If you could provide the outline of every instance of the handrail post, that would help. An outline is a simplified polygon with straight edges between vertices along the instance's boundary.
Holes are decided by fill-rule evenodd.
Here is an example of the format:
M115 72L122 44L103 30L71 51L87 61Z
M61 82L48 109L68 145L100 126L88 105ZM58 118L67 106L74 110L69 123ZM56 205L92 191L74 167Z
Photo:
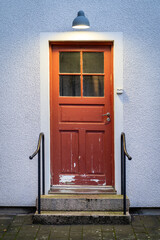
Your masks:
M43 174L42 179L42 194L45 195L45 151L44 146L45 142L44 135L42 137L42 172L43 170L42 176Z
M38 214L42 213L41 212L41 201L40 197L41 187L41 176L40 178L41 172L41 165L40 160L41 150L39 147L38 156Z
M124 215L126 215L126 156L124 153L124 191L123 195L124 197L123 201Z
M125 194L124 193L124 156L123 141L123 135L121 135L121 195Z
M123 195L123 211L125 216L126 214L126 155L128 159L129 160L133 159L132 158L128 153L126 149L125 133L122 132L121 135L121 195Z

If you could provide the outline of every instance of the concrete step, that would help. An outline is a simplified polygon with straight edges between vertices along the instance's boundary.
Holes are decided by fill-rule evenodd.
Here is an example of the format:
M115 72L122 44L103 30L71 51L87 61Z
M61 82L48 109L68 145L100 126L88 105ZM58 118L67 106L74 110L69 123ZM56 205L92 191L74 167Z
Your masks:
M131 217L128 211L126 215L125 215L121 212L116 212L96 211L42 211L41 214L37 214L37 211L36 213L33 217L33 223L44 224L66 225L77 224L129 224L131 221Z
M41 198L41 210L44 211L123 211L123 195L119 195L93 194L86 195L82 194L50 194L48 195L42 195ZM129 211L129 200L127 197L127 211Z

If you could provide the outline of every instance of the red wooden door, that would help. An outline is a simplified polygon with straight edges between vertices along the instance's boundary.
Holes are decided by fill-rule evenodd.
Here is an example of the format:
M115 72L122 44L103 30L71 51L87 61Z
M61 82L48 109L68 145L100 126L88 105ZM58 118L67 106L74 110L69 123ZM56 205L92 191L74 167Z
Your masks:
M51 185L110 185L114 186L113 165L113 130L114 120L113 116L112 75L112 45L85 45L85 43L80 43L76 45L59 45L51 44L50 49L50 122L51 154ZM110 113L110 121L107 121L108 116L102 116L107 113Z

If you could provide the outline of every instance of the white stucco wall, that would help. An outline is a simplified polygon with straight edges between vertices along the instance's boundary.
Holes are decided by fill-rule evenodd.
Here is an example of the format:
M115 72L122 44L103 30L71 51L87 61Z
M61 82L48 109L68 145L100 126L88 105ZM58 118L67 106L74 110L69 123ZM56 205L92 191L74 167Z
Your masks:
M124 42L124 60L123 64L124 68L124 94L123 98L124 106L124 130L126 133L128 151L134 159L130 162L127 162L127 192L130 199L132 207L153 207L160 206L160 190L159 186L160 178L160 162L159 158L160 148L160 133L159 129L160 123L160 66L159 62L160 58L160 29L159 25L160 19L160 0L103 0L29 0L0 0L0 7L0 84L0 131L1 135L0 140L0 206L31 206L35 205L35 199L37 195L37 160L30 161L28 157L35 149L40 128L40 32L55 32L72 31L71 27L72 21L80 9L84 10L90 21L91 27L90 31L111 32L123 32Z

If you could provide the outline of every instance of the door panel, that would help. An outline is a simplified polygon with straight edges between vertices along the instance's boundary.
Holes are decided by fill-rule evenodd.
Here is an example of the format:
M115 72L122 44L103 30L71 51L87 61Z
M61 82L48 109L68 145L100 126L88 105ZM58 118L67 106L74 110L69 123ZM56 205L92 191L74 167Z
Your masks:
M104 174L104 136L104 132L95 132L87 131L86 134L86 172L89 174Z
M76 173L78 172L78 168L77 161L79 155L78 152L78 135L78 131L60 131L61 141L61 147L60 145L61 153L61 172L64 173Z
M112 46L108 45L101 46L87 46L82 43L78 45L58 46L53 44L50 48L50 102L51 156L51 185L61 185L65 184L74 185L114 185L114 172L113 154L114 150L113 135L114 137L113 128L114 124L112 86L111 78L112 72ZM111 122L106 121L107 116L102 116L109 111L111 115Z
M102 109L105 107L101 106L94 106L86 105L88 106L75 105L69 106L63 105L65 106L61 106L61 121L64 122L101 122L103 121L103 117L102 115L104 110Z

